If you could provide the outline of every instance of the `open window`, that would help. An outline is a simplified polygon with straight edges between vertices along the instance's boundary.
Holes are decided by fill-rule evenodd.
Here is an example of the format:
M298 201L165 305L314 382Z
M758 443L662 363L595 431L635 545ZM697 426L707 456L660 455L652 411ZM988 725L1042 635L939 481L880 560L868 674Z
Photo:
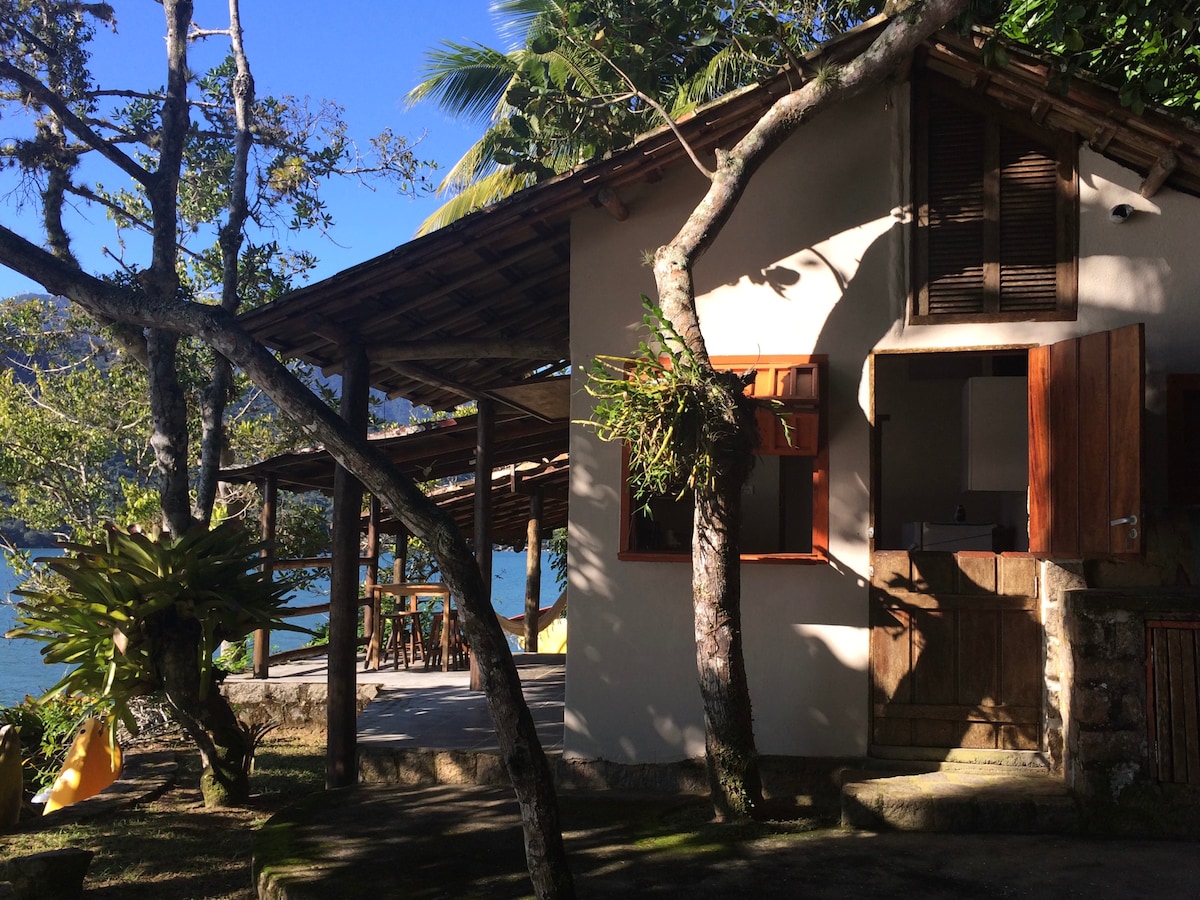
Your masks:
M757 414L759 441L755 464L743 492L742 527L739 535L743 561L818 562L827 560L828 536L828 476L824 392L826 361L824 356L769 356L761 357L713 357L715 368L756 375L746 393L763 403ZM689 558L694 500L690 492L681 497L657 496L645 501L633 497L628 481L628 456L622 457L622 533L620 558L628 560L685 560Z
M914 82L914 187L915 197L914 286L911 322L915 324L1070 319L1076 318L1077 182L1075 142L1073 136L1043 129L967 92L951 82L927 74Z

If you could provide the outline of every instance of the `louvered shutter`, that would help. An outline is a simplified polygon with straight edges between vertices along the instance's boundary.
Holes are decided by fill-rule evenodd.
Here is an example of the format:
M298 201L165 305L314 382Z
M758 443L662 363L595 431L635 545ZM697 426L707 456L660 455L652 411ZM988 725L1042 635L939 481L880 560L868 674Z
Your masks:
M929 110L928 193L921 224L932 232L927 242L928 278L924 307L926 314L978 313L983 310L984 280L985 218L984 170L985 124L981 117L968 110L948 104L938 104Z
M1012 129L1000 128L1000 153L998 234L999 242L999 311L1004 312L1053 312L1058 305L1057 214L1057 161L1053 150Z
M1075 244L1074 147L1068 138L1039 137L1040 130L953 88L928 77L918 82L914 122L916 215L913 322L973 322L1018 319L1074 318L1074 250Z

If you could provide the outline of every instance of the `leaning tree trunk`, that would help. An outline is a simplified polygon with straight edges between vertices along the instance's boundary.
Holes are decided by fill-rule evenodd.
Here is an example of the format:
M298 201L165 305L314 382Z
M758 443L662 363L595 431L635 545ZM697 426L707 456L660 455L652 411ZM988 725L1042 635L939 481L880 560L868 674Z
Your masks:
M477 565L457 547L449 528L444 534L450 539L441 546L431 546L444 578L459 599L465 633L478 666L489 712L496 730L504 767L512 782L519 803L528 868L537 898L564 900L575 897L572 875L567 865L552 770L536 733L536 727L524 697L512 655L484 587Z
M843 67L833 67L773 103L732 150L717 150L715 171L702 170L711 185L675 237L656 252L654 266L660 308L700 366L712 371L697 313L693 267L714 242L735 209L755 172L789 135L821 111L860 94L887 78L925 39L965 8L966 0L926 0L918 3L890 4L899 10L868 49ZM745 674L741 648L739 554L736 532L738 499L732 495L742 487L735 473L725 473L712 491L696 491L693 553L693 600L700 688L705 705L706 753L717 816L747 814L760 794L748 692L744 688Z
M155 647L154 663L172 715L200 750L202 766L201 785L205 806L211 808L242 805L248 801L250 794L249 777L253 751L249 734L240 724L212 675L212 667L205 682L197 664L201 642L201 624L197 619L179 616L172 607L161 614L150 628Z

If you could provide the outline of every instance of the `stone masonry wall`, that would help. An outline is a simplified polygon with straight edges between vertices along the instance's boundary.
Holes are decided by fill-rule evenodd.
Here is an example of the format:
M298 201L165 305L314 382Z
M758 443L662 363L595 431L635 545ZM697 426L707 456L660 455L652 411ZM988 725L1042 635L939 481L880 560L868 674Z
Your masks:
M1153 589L1119 590L1069 589L1061 592L1062 629L1065 640L1059 695L1063 726L1063 777L1085 800L1118 804L1129 788L1152 784L1148 723L1146 621L1164 619L1200 619L1200 591L1189 589Z

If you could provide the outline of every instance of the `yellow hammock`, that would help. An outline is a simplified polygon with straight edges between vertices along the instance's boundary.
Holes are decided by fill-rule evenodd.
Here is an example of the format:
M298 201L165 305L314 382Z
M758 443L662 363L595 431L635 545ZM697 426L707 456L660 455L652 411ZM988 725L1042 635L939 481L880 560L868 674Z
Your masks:
M67 755L65 765L49 793L43 812L45 814L96 795L115 782L120 775L122 767L122 753L106 723L97 718L88 718L82 725Z
M565 589L552 606L546 608L539 613L537 630L540 632L545 630L549 625L559 617L566 604L567 595ZM516 637L523 637L525 633L523 620L514 621L497 613L497 617L504 631Z

